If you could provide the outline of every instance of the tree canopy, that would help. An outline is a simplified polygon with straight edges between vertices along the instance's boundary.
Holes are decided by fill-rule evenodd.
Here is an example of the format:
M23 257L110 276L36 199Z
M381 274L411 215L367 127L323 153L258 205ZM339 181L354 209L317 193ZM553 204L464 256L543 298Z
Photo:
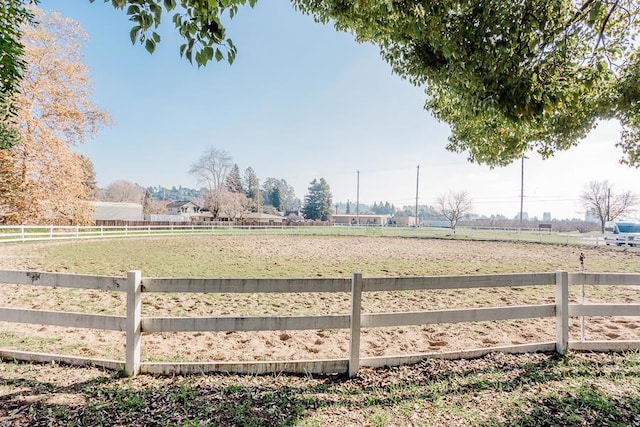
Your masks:
M640 63L635 35L638 29L640 4L633 0L444 0L440 1L398 0L346 1L342 0L291 0L294 7L321 22L332 22L337 29L352 33L357 41L376 44L396 74L425 89L425 108L453 128L447 149L467 154L471 161L495 166L508 164L533 149L545 157L579 144L600 119L617 119L624 126L618 144L623 153L622 162L635 167L640 166ZM130 34L132 42L143 44L150 53L161 39L155 30L164 14L171 14L173 23L184 40L179 53L200 66L213 59L233 61L237 50L226 34L227 21L237 13L240 6L254 6L257 0L103 0L126 12L133 24ZM13 88L15 76L6 74L1 68L3 91ZM20 5L34 0L9 0L15 6L11 16L22 17ZM13 33L6 33L8 39L15 40Z
M393 1L347 2L340 0L292 0L298 8L324 22L333 21L338 29L352 32L358 41L371 42L379 46L382 54L397 74L424 88L427 97L425 106L439 119L451 125L452 132L447 149L467 153L470 160L494 166L508 164L530 150L536 150L544 157L576 145L593 127L598 119L618 118L624 128L619 144L625 156L622 162L640 167L639 73L638 52L633 37L637 31L640 6L636 1L568 0L452 0L429 2L415 0Z

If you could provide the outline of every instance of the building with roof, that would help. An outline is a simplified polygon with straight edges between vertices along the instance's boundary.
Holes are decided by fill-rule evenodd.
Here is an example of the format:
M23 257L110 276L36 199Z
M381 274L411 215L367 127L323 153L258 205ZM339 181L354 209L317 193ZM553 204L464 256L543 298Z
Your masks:
M176 215L189 216L199 214L201 210L201 207L193 202L189 201L177 201L167 204L167 215Z

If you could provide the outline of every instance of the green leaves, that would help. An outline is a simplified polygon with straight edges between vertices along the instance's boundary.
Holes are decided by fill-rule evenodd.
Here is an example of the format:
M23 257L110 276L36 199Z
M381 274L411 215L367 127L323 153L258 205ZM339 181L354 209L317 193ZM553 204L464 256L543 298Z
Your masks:
M145 49L151 54L155 51L156 43L152 40L154 39L146 39L145 44Z
M180 5L179 11L173 14L171 21L185 42L179 48L180 55L200 67L205 65L212 60L221 61L225 59L232 64L238 51L230 39L226 37L226 30L220 19L227 13L230 19L236 15L239 6L248 5L252 8L258 0L180 0L179 5L177 0L103 0L111 3L115 8L122 9L126 8L126 13L134 24L130 31L130 38L133 44L141 43L149 53L153 53L160 42L160 35L155 31L161 23L163 13L173 11Z
M34 24L34 17L27 5L32 4L37 4L39 0L6 0L0 8L0 149L11 148L18 140L18 135L15 128L16 109L13 101L14 94L19 91L19 87L26 64L23 58L24 48L21 41L22 33L22 26Z
M140 25L135 25L130 31L130 37L132 44L135 44L139 36L139 34L142 28Z

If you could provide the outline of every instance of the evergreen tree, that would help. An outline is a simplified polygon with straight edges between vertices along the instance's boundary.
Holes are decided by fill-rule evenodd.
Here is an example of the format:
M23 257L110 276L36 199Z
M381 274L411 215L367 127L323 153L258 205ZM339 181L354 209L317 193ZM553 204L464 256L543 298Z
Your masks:
M345 212L347 215L350 214L350 202L351 201L347 200L346 208L346 212Z
M270 205L274 207L278 212L281 208L281 204L280 191L278 187L274 187L272 191L269 198Z
M327 221L331 218L332 196L329 185L324 178L320 178L320 180L314 179L308 188L309 193L304 197L304 205L302 209L302 213L306 219L315 220Z
M239 167L236 163L232 168L226 178L225 186L228 191L234 193L244 193L245 189L243 188L242 179Z
M246 197L251 200L252 204L251 210L254 212L257 212L261 204L260 195L259 180L255 172L252 167L248 167L244 172L244 189Z

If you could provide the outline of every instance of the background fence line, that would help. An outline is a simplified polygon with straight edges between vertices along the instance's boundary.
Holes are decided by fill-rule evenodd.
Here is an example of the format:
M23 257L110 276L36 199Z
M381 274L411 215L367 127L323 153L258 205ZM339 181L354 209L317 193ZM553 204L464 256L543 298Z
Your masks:
M326 225L322 226L293 225L223 225L212 223L175 224L171 223L159 225L150 223L146 225L82 226L56 226L52 225L32 226L18 225L14 226L0 225L0 243L44 241L51 240L95 239L112 238L179 235L303 235L404 237L521 241L551 243L574 244L595 246L606 244L602 234L560 233L536 229L457 227L455 235L450 228L432 227L373 226Z
M419 361L427 357L463 358L476 357L495 351L509 352L554 351L563 354L569 349L607 351L640 348L640 340L569 341L569 318L579 316L640 316L640 304L569 304L569 285L605 285L640 286L640 273L531 273L464 276L439 276L396 278L363 278L361 272L354 272L351 279L243 279L143 278L141 271L129 271L126 277L95 276L29 271L0 271L0 283L91 289L126 292L126 316L111 316L0 307L0 321L122 331L126 331L126 352L124 361L97 359L0 349L0 358L39 361L55 361L77 364L93 364L113 369L124 369L130 377L141 372L173 374L218 371L249 373L283 372L357 375L360 366L395 366ZM350 329L349 355L347 359L273 361L259 362L141 362L142 332L153 333L184 331L230 331L309 330L316 329ZM530 318L555 318L556 342L531 343L499 347L491 347L436 354L431 353L370 357L362 358L360 352L361 328L522 319ZM224 316L202 317L143 317L141 310L143 295L152 292L187 292L214 293L241 292L245 293L338 292L350 293L351 313L308 316L256 316L242 317ZM555 303L519 306L483 307L416 312L362 313L362 293L385 291L486 288L512 286L522 287L545 285L555 288Z

